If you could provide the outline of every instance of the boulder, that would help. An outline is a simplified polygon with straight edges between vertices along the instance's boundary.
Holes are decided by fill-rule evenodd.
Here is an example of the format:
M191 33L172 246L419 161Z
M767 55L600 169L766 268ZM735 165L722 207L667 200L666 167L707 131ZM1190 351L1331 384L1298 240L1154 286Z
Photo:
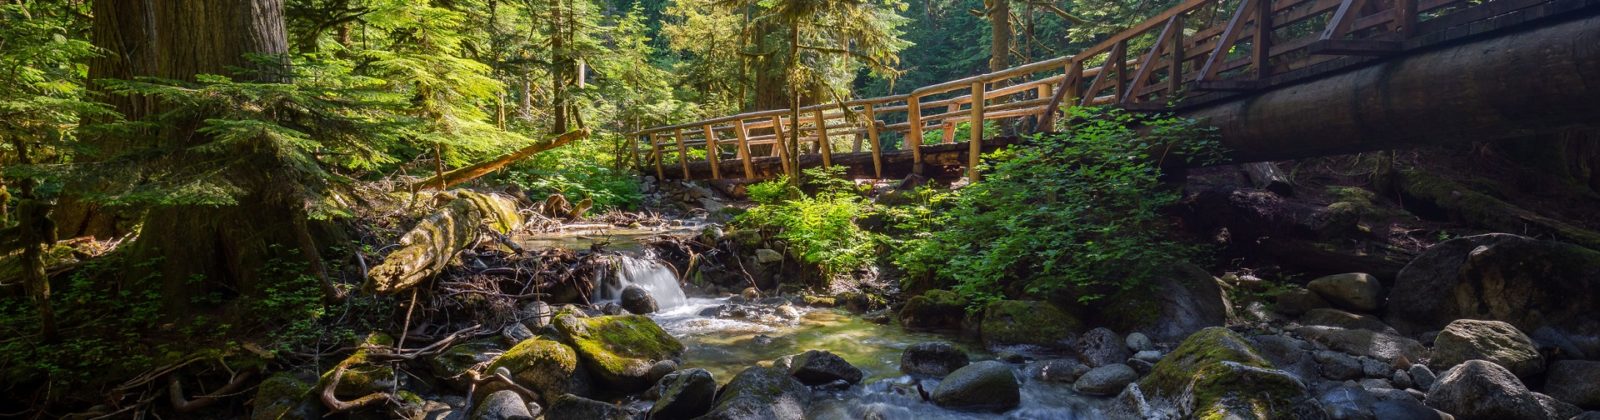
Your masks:
M1551 396L1559 400L1590 410L1600 409L1600 361L1586 361L1564 360L1553 363L1549 368L1544 390Z
M1095 368L1123 363L1130 357L1124 340L1110 329L1099 327L1084 333L1077 342L1076 348L1081 359L1091 367Z
M931 394L931 401L942 407L961 410L1002 412L1014 408L1020 404L1020 385L1010 367L1006 363L995 361L981 361L958 369L947 376L935 387Z
M396 340L384 333L375 332L368 335L354 353L338 364L346 368L334 393L336 397L347 400L381 392L389 392L395 388L399 379L394 368L386 363L373 363L368 360L370 352L380 348L392 347ZM317 389L323 389L331 380L336 367L324 373L318 382Z
M1072 359L1049 359L1030 364L1027 369L1028 377L1045 382L1070 383L1077 381L1081 376L1088 372L1091 368L1084 364Z
M522 386L537 392L546 399L545 403L552 403L551 398L564 394L589 395L591 388L588 373L581 369L576 352L565 344L545 338L537 338L523 341L505 352L488 365L486 372L492 372L503 367L510 372L510 378ZM496 382L485 389L491 392L498 389L504 385Z
M765 248L759 248L755 253L757 262L761 264L771 264L783 261L783 255L774 250Z
M1292 375L1276 369L1239 335L1221 327L1212 327L1200 331L1191 336L1158 363L1150 374L1138 382L1138 386L1152 398L1176 407L1182 416L1190 418L1291 418L1308 397L1306 386Z
M1491 362L1480 360L1471 360L1458 365L1443 373L1426 397L1426 405L1454 415L1458 420L1472 420L1565 419L1579 414L1581 410L1576 407L1530 391L1515 375L1505 368Z
M1480 359L1490 361L1508 369L1520 378L1528 378L1544 371L1543 359L1532 340L1510 324L1498 321L1485 321L1462 319L1450 323L1435 339L1434 350L1429 365L1436 370L1444 370L1468 360Z
M1569 331L1600 331L1600 313L1586 306L1571 303L1600 301L1600 252L1560 242L1544 241L1508 234L1490 234L1455 239L1432 246L1408 264L1398 275L1389 298L1385 320L1404 333L1411 334L1438 329L1455 320L1461 318L1505 321L1524 331L1535 331L1547 325Z
M642 315L656 312L659 308L657 303L653 296L645 289L636 285L630 285L621 292L620 301L621 307L630 313Z
M902 325L907 329L916 330L959 330L966 315L966 308L968 301L953 291L934 289L908 299L898 314Z
M480 364L491 360L506 348L493 339L481 339L452 346L439 354L424 360L429 373L460 390L465 391L470 383L470 378L465 374L468 370Z
M1138 379L1138 375L1134 369L1124 364L1110 364L1091 369L1076 380L1074 384L1074 390L1080 393L1088 395L1107 396L1116 394L1129 384Z
M1125 343L1130 351L1137 352L1149 350L1153 350L1155 348L1154 344L1150 338L1144 334L1139 332L1132 332L1125 339Z
M810 402L810 392L804 385L782 370L773 368L751 367L739 373L726 385L719 392L710 412L699 418L709 420L801 420L805 418L805 408Z
M690 419L707 413L715 400L718 385L709 371L696 368L677 371L664 376L657 385L660 394L650 412L650 418L663 420Z
M1230 305L1217 280L1200 267L1187 263L1178 263L1153 276L1137 293L1124 293L1104 300L1097 305L1101 307L1094 312L1096 324L1107 326L1115 330L1140 332L1157 341L1176 342L1203 328L1222 325L1230 315Z
M552 402L544 417L544 420L628 420L632 418L631 414L617 405L605 402L592 400L571 394L562 394L555 397L548 397Z
M1313 356L1320 366L1322 376L1330 380L1341 381L1362 378L1364 374L1361 363L1355 358L1340 352L1323 350L1314 352Z
M788 372L801 382L809 386L814 386L842 380L849 384L859 383L863 378L863 372L840 357L828 351L814 350L809 350L793 358Z
M985 345L994 348L999 346L1021 344L1049 347L1069 347L1077 332L1081 330L1082 324L1079 320L1051 304L1038 301L1025 301L1004 300L991 303L985 307L983 318L980 325L980 334Z
M1431 389L1437 379L1435 373L1425 365L1421 364L1413 364L1407 371L1413 382L1414 386L1418 389L1426 391Z
M1294 316L1303 314L1313 309L1332 307L1329 303L1316 293L1304 288L1295 287L1279 294L1276 298L1275 310L1282 314Z
M1382 284L1374 277L1365 273L1347 273L1327 276L1315 279L1307 284L1307 288L1337 307L1360 312L1372 312L1378 310L1382 297Z
M652 367L661 361L675 359L681 356L685 348L681 343L666 332L651 319L642 315L616 315L587 318L579 318L572 316L557 316L554 325L566 342L570 343L587 368L596 375L597 380L607 385L609 391L617 393L631 393L641 391L655 382L660 376L651 377Z
M1377 402L1377 398L1368 391L1360 387L1345 385L1341 385L1324 390L1316 397L1319 401L1331 420L1377 420L1373 407Z
M1302 324L1337 327L1348 329L1362 329L1389 334L1398 334L1398 332L1375 316L1352 313L1337 309L1329 308L1317 308L1305 312L1299 319Z
M902 372L911 375L941 378L956 370L969 364L970 360L966 353L949 344L940 342L927 342L910 345L902 354L900 368Z
M301 379L287 372L280 372L269 377L260 383L252 400L251 420L270 420L296 418L321 418L320 403L310 404L313 385L310 381Z
M533 416L523 398L515 392L510 390L500 390L489 394L473 408L472 420L532 420Z
M1405 337L1366 330L1319 326L1303 326L1294 330L1294 332L1309 341L1326 346L1331 349L1345 353L1375 358L1393 366L1402 366L1408 363L1420 361L1427 350L1420 342Z

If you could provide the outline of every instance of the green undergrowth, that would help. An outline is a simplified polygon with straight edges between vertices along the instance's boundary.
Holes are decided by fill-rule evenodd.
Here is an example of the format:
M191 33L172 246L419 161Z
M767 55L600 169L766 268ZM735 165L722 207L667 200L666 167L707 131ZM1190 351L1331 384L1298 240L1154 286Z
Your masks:
M854 184L843 177L841 167L806 169L807 188L816 192L808 194L791 185L791 181L785 177L749 186L748 194L758 205L735 219L735 225L760 229L788 244L788 251L801 261L818 266L826 276L847 273L872 263L882 236L861 228L856 222L872 213L872 205L856 189Z
M551 194L561 194L573 203L586 198L593 200L593 212L602 212L608 210L636 210L644 198L636 174L629 170L618 168L614 161L617 151L608 149L614 142L606 135L599 138L579 139L567 145L537 154L525 161L517 163L501 175L499 182L513 184L524 189L532 200L539 200Z

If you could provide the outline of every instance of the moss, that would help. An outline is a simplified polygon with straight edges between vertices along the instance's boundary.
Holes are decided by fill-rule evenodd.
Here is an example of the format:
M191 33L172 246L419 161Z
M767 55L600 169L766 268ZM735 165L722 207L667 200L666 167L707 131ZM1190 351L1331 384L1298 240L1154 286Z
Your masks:
M509 233L521 224L522 219L515 203L511 198L495 194L484 194L466 191L460 191L457 199L464 199L474 206L482 220L488 225L500 233Z
M643 387L649 384L640 382L655 362L680 357L685 348L681 343L667 333L650 318L639 315L619 315L588 318L579 318L571 316L557 317L556 328L588 365L603 380L623 388Z
M294 418L291 412L306 401L312 390L314 384L299 379L292 374L280 372L269 377L259 385L253 399L252 420L272 420L284 418Z
M1443 212L1453 219L1492 229L1511 232L1525 232L1546 234L1590 248L1600 248L1600 234L1577 226L1543 216L1511 204L1492 196L1475 191L1450 180L1419 170L1402 171L1399 181L1400 188L1409 198L1426 203Z
M1289 375L1277 370L1240 336L1222 327L1211 327L1200 331L1186 339L1177 349L1157 363L1150 374L1140 381L1140 387L1160 397L1176 401L1192 401L1193 418L1231 418L1246 412L1273 418L1292 418L1291 407L1294 401L1305 394L1304 385ZM1190 393L1189 398L1183 398L1183 393Z
M369 364L370 350L391 347L395 344L394 338L381 332L375 332L368 335L356 351L338 365L347 368L335 392L340 398L363 396L370 393L389 389L396 378L396 371L390 366ZM318 381L317 389L325 387L332 379L331 375L337 367L324 373Z
M935 289L909 299L899 312L899 317L904 327L916 329L959 328L966 313L967 299L952 291Z
M816 307L829 307L827 308L835 307L837 304L836 298L827 296L809 295L804 295L802 298L806 305Z
M1044 346L1056 346L1084 328L1081 321L1051 304L1038 301L1016 301L1007 300L993 302L986 306L980 326L980 332L986 345L1019 344L1028 344Z
M485 370L490 373L503 366L512 373L512 378L520 384L531 388L543 395L558 395L579 390L573 389L580 384L574 379L580 367L575 351L566 345L552 340L541 338L533 338L522 342L508 350L489 364Z

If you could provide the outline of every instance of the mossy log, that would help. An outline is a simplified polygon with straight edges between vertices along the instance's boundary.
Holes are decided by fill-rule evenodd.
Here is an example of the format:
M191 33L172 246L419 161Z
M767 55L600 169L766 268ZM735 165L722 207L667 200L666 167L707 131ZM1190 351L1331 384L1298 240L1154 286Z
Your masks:
M1452 219L1490 229L1527 235L1543 235L1594 249L1600 249L1600 233L1541 215L1506 202L1492 196L1474 191L1453 181L1418 170L1397 172L1394 184L1405 197L1414 201L1407 205L1423 204L1430 206Z
M586 129L578 129L553 138L537 142L516 151L502 155L491 160L446 172L411 185L412 190L437 189L449 188L477 178L543 151L562 146L575 140L586 138L590 132Z
M485 194L465 191L437 194L436 200L448 200L442 208L422 220L399 240L400 248L386 256L383 262L368 272L366 288L370 291L386 294L407 290L442 271L457 252L470 246L477 240L480 226L485 226L499 234L508 234L523 222L513 198L497 194Z

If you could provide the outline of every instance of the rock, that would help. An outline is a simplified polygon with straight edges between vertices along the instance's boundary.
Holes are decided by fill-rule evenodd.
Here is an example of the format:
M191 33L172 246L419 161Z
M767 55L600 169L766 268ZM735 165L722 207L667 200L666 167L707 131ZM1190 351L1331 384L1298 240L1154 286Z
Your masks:
M1200 267L1187 263L1179 263L1166 268L1165 272L1157 272L1145 286L1148 291L1137 294L1138 298L1128 298L1123 301L1107 301L1096 314L1097 322L1118 331L1133 331L1140 332L1155 340L1165 342L1176 342L1204 328L1222 325L1229 316L1231 306L1216 279Z
M513 345L532 338L536 335L529 327L521 323L511 323L501 330L501 335L507 345Z
M1294 332L1309 341L1326 346L1331 349L1345 353L1375 358L1393 366L1399 366L1420 360L1427 350L1422 344L1414 340L1397 335L1380 333L1368 330L1318 326L1304 326L1294 330Z
M1150 338L1144 334L1139 332L1132 332L1125 339L1125 344L1130 351L1138 352L1155 349L1154 344Z
M1008 363L1017 364L1025 363L1034 359L1033 357L1020 353L1009 351L1001 351L996 354L996 360Z
M1146 350L1135 353L1132 357L1132 359L1137 360L1144 361L1152 363L1159 362L1162 356L1161 352L1154 350Z
M1088 331L1079 338L1076 345L1078 353L1082 360L1091 367L1098 367L1124 363L1130 356L1123 339L1114 332L1104 327L1099 327Z
M1384 323L1375 316L1356 314L1332 308L1318 308L1307 311L1299 320L1302 324L1337 327L1348 329L1362 329L1389 334L1399 334L1396 330Z
M783 261L783 255L774 250L765 248L759 248L755 253L757 261L762 264L771 264Z
M771 368L751 367L737 374L718 394L711 411L699 419L714 420L803 420L805 415L805 407L810 403L810 394L806 386L782 370Z
M289 373L281 372L269 377L261 382L254 395L250 420L270 420L294 418L321 418L321 403L309 404L310 397L314 384L309 381L300 379Z
M515 392L510 390L501 390L489 394L479 403L475 406L472 415L472 420L532 420L533 416L523 398Z
M1362 356L1359 360L1361 364L1363 375L1370 378L1387 378L1391 376L1391 367L1375 359Z
M1365 273L1346 273L1327 276L1315 279L1307 284L1307 288L1335 306L1346 309L1363 312L1372 312L1377 310L1382 297L1382 284L1374 277Z
M1363 374L1361 363L1355 358L1340 352L1323 350L1314 352L1314 357L1319 363L1323 377L1337 381L1341 381L1361 378Z
M909 299L899 312L899 319L905 328L913 330L959 330L966 315L967 300L954 292L946 290L934 289Z
M1544 388L1549 395L1559 400L1587 409L1600 409L1600 361L1584 361L1564 360L1555 362L1550 366Z
M650 412L650 418L663 420L682 419L690 419L707 413L716 399L717 384L709 371L696 368L677 371L664 376L657 385L660 394Z
M1431 389L1436 380L1436 375L1426 365L1420 364L1414 364L1408 369L1408 373L1412 380L1416 388L1426 391Z
M1129 359L1126 364L1136 371L1141 376L1147 375L1154 370L1155 362L1138 359Z
M1313 309L1331 307L1331 305L1319 295L1307 289L1297 287L1279 294L1276 298L1275 310L1286 315L1297 316L1305 313Z
M1406 389L1412 388L1415 384L1410 374L1403 370L1396 370L1391 374L1390 381L1397 387L1395 388Z
M1129 384L1138 379L1138 375L1133 368L1123 364L1111 364L1092 369L1077 379L1074 385L1074 390L1082 394L1106 396L1116 394Z
M1431 247L1408 264L1396 278L1385 318L1391 325L1408 334L1440 328L1458 318L1505 321L1524 331L1535 331L1546 325L1572 331L1585 331L1600 323L1600 312L1571 302L1600 302L1600 252L1561 242L1539 240L1508 234L1490 234L1454 239Z
M1471 360L1444 371L1426 398L1426 405L1454 415L1460 420L1521 419L1541 419L1570 418L1582 411L1575 407L1530 391L1517 377L1504 367L1484 360Z
M1308 397L1305 385L1289 373L1276 369L1241 337L1225 328L1211 327L1200 331L1189 337L1158 363L1150 374L1138 382L1138 386L1152 398L1180 408L1182 412L1177 414L1190 418L1291 418Z
M1009 365L996 361L981 361L958 369L943 379L931 393L931 401L942 407L961 410L1004 412L1020 405L1020 386Z
M859 383L864 376L862 371L831 352L816 350L809 350L797 356L792 360L789 373L801 382L807 385L821 385L837 380L843 380L851 384Z
M1069 383L1075 382L1084 374L1088 372L1091 368L1075 360L1069 359L1051 359L1034 363L1028 367L1029 377L1046 382Z
M1559 360L1566 359L1584 360L1589 359L1588 354L1579 344L1575 342L1566 334L1549 326L1540 328L1529 335L1539 349L1540 353L1551 359Z
M1348 386L1337 386L1320 393L1317 398L1327 413L1329 418L1333 420L1377 420L1373 407L1378 401L1373 395L1363 388Z
M550 324L551 320L554 315L554 309L547 303L542 301L534 300L523 306L519 314L522 323L533 330L539 330Z
M393 367L385 363L372 363L368 362L369 352L378 348L394 346L395 340L387 334L375 332L370 334L364 339L362 345L351 355L338 364L346 368L335 392L336 397L344 399L356 398L379 392L387 392L395 388L399 379ZM331 375L337 367L324 373L318 382L317 389L322 389L332 379Z
M425 360L429 373L464 392L470 383L470 378L465 374L468 370L482 363L492 360L495 355L502 352L505 348L492 339L482 339L451 346L443 352Z
M1358 384L1364 389L1370 391L1395 390L1394 386L1385 379L1373 378L1366 378L1358 381Z
M908 375L942 378L955 370L970 364L968 355L950 344L939 342L927 342L910 345L902 354L900 370Z
M1569 420L1600 420L1600 411L1588 411L1573 417Z
M1074 336L1083 327L1079 320L1051 304L1037 301L1023 301L1003 300L991 303L985 307L983 318L980 325L980 334L985 345L993 348L1004 345L1023 344L1051 347L1069 347Z
M623 315L625 311L623 309L620 305L614 302L605 302L601 307L601 311L603 315Z
M503 368L510 372L509 377L520 385L539 393L545 399L547 404L554 403L550 398L564 394L588 395L591 390L590 380L587 372L580 368L577 353L565 344L544 338L536 338L522 342L503 353L487 366L486 371L491 372ZM481 396L505 386L499 381L480 389Z
M593 400L570 394L562 394L553 398L548 397L552 402L543 420L628 420L632 417L628 412L614 404Z
M645 289L636 285L630 285L621 292L620 301L621 306L630 313L642 315L656 312L658 309L658 304L652 295Z
M1429 364L1433 369L1444 370L1468 360L1480 359L1490 361L1506 368L1522 379L1544 372L1543 360L1532 340L1510 324L1498 321L1485 321L1462 319L1450 323L1435 340L1434 350Z
M582 319L568 316L557 316L555 326L565 340L570 343L587 368L596 375L599 381L608 385L610 391L618 393L631 393L643 390L660 378L650 376L653 366L662 360L675 359L682 355L685 347L649 318L642 315L621 315L586 318Z

